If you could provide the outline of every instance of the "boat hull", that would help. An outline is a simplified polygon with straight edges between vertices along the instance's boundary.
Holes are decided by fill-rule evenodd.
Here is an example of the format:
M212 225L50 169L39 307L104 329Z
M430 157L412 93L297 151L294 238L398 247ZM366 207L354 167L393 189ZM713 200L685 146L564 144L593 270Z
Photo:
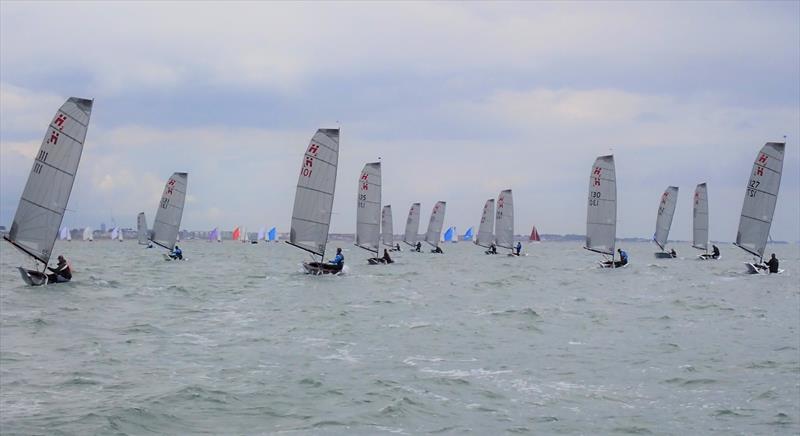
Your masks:
M304 269L307 274L315 275L332 274L337 274L341 273L343 269L343 265L336 265L327 263L317 262L304 262L303 265Z
M769 275L770 273L768 267L764 264L754 264L756 263L745 262L746 269L748 274L754 274ZM784 272L784 270L780 268L776 274L780 274Z
M697 256L698 260L718 260L722 257L720 256L715 258L713 255L709 254L702 254Z
M34 270L28 270L18 266L18 270L22 278L25 283L30 286L42 286L48 284L48 279L47 275L41 272Z
M655 258L662 259L670 259L674 257L670 254L672 253L664 252L654 252Z

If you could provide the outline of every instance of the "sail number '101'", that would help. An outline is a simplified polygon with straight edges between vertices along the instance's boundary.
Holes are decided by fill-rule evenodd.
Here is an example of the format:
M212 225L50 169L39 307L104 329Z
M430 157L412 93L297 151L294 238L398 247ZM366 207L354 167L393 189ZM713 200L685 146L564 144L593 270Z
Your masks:
M589 202L589 206L598 206L599 204L599 200L601 196L601 192L597 191L591 191L590 194Z

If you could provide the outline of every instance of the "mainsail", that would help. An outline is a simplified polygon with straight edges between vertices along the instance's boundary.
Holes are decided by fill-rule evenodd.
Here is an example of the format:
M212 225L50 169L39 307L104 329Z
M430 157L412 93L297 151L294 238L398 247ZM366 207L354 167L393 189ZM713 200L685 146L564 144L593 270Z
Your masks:
M488 248L494 241L495 206L495 199L488 199L484 206L478 232L475 242L477 245Z
M615 167L613 155L599 156L594 163L590 175L587 215L586 243L584 248L596 252L613 256L615 246L617 209Z
M708 249L709 226L708 207L707 186L705 182L697 185L694 196L693 205L693 247L699 249L707 251Z
M537 230L535 225L534 224L530 237L530 241L533 242L537 242L541 241L540 235L539 234Z
M209 233L208 238L208 242L212 242L216 241L219 237L219 231L217 227L216 227Z
M265 237L266 231L264 227L260 228L257 237L257 241L260 241L265 239Z
M175 172L172 176L166 183L161 198L157 212L155 217L151 240L156 244L167 249L172 250L176 244L183 212L186 193L188 182L188 174L184 172Z
M30 256L46 265L49 261L62 221L71 192L81 156L93 104L92 100L70 97L58 110L49 124L39 150L36 156L9 232L4 238L16 247Z
M756 157L746 190L735 245L752 254L762 259L768 238L776 204L782 173L785 143L775 143L771 142L764 145Z
M277 228L273 227L269 230L268 235L269 241L276 241L277 239L277 234L276 229Z
M355 245L376 254L378 253L380 233L381 197L381 162L366 163L359 177L358 182L357 213L357 217L356 238Z
M392 214L391 205L385 205L382 210L381 217L381 237L383 245L393 247L394 242L393 237L393 221Z
M406 224L403 242L412 246L416 244L418 238L418 234L420 219L420 203L413 203L410 208Z
M339 129L319 129L312 138L303 157L296 192L290 231L290 239L287 243L315 254L324 258L325 247L327 243L335 186L338 162L339 142Z
M145 214L144 212L140 212L137 216L137 234L138 244L143 245L147 245L149 237L148 232L147 224Z
M64 226L61 228L60 235L60 240L68 240L69 235L69 231L68 227Z
M445 242L453 242L455 230L454 227L449 227L446 231L444 235L443 240Z
M676 206L679 188L674 186L669 186L664 192L661 197L657 214L656 228L653 241L663 250L667 242Z
M232 235L232 240L235 241L240 241L241 239L241 232L239 227L238 226L233 230Z
M110 235L110 239L113 240L118 239L119 233L119 227L115 227L111 230Z
M464 236L464 240L467 241L471 241L474 235L472 226L471 228L470 226L465 233Z
M511 189L509 189L501 191L498 197L497 204L495 224L495 234L497 246L510 249L513 249L514 229L513 197Z
M91 228L92 227L86 227L84 230L82 239L85 241L93 241L93 232Z
M438 246L442 230L446 208L446 202L442 201L438 201L432 209L427 232L424 240L429 244L434 247Z

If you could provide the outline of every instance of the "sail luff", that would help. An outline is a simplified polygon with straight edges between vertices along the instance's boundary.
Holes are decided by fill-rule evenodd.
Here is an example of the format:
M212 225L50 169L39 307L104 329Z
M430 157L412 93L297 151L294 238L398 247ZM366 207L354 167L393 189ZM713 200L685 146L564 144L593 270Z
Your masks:
M495 200L491 198L485 202L480 222L478 233L475 240L475 244L488 248L494 241L495 206Z
M33 164L10 229L6 239L14 245L43 263L48 264L72 190L90 120L93 100L70 97L57 111L49 124Z
M745 193L735 245L750 253L758 256L763 259L764 252L769 236L781 181L785 143L770 142L765 144L757 155L752 168Z
M590 172L588 196L586 241L584 249L613 256L615 247L617 210L615 166L613 155L599 156L595 161Z
M161 246L166 248L172 250L178 239L179 229L182 218L188 184L188 174L184 172L175 172L167 181L164 188L155 217L151 240Z
M289 241L293 245L323 257L328 237L338 165L339 141L339 129L318 129L307 147L302 160L296 191L291 223Z
M403 242L409 245L415 245L418 239L418 235L420 219L420 215L421 203L413 203L410 208L406 224Z
M446 202L442 201L437 202L432 210L430 218L427 233L426 231L425 242L434 247L438 247L443 225L446 209Z
M383 246L393 246L394 242L393 227L393 222L391 205L385 205L382 210L381 215L381 238Z
M708 206L707 187L706 183L702 183L697 185L694 196L693 203L693 240L692 247L706 251L708 250L709 228Z
M656 227L654 235L654 241L663 251L668 239L669 233L673 219L674 213L676 207L679 188L674 186L669 186L664 192L661 197L657 213Z
M513 249L514 229L513 194L512 190L508 189L500 192L496 206L495 229L495 236L497 246L509 249Z
M366 163L358 179L356 240L355 245L377 254L379 246L381 214L381 162Z

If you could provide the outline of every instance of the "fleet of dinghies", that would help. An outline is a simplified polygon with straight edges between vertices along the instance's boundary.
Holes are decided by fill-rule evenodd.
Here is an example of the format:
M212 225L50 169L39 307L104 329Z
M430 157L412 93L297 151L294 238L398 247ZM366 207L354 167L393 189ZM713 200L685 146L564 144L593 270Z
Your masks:
M72 97L61 106L51 120L31 170L10 229L4 239L20 250L37 265L32 269L17 267L22 279L29 285L40 285L62 280L58 274L46 274L56 239L71 241L71 232L67 226L61 226L80 160L94 101ZM310 141L302 158L295 195L288 244L307 252L313 259L302 263L304 272L311 274L338 274L344 271L343 254L339 252L333 261L327 263L325 258L337 174L340 129L318 129ZM764 256L775 209L782 174L785 142L768 142L757 154L747 183L735 245L756 258L745 264L749 273L762 274L770 272ZM613 154L597 157L590 171L587 209L585 249L600 254L605 258L598 263L603 268L616 268L628 266L627 258L622 250L616 250L617 200L616 170ZM373 265L392 263L387 251L399 251L399 244L394 243L392 207L381 203L381 161L364 164L358 180L355 245L371 253L366 262ZM137 242L142 245L156 245L172 252L178 241L188 183L188 173L175 171L165 184L155 217L152 230L148 228L144 211L137 214ZM495 198L486 199L476 235L471 226L465 233L464 240L471 240L488 254L497 254L497 246L511 251L508 255L520 255L514 244L514 205L512 189L505 189ZM709 213L707 183L696 185L693 200L692 247L702 251L698 259L719 259L719 252L715 245L713 254L709 254ZM670 185L661 195L653 240L660 250L654 254L658 258L676 258L674 249L667 251L668 239L677 203L679 187ZM449 227L442 235L447 203L439 200L433 207L423 241L430 245L432 253L443 253L439 241L456 242L459 236L455 226ZM421 203L413 203L409 210L402 241L420 252L419 230ZM279 241L276 228L261 227L252 241L245 228L235 227L231 238L242 242ZM116 225L110 232L111 240L123 241L123 230ZM208 241L223 241L218 227L208 233ZM537 243L542 239L534 225L528 241ZM83 241L93 241L93 232L89 226L83 229ZM176 257L163 254L167 261ZM379 256L380 248L384 248L384 257Z

